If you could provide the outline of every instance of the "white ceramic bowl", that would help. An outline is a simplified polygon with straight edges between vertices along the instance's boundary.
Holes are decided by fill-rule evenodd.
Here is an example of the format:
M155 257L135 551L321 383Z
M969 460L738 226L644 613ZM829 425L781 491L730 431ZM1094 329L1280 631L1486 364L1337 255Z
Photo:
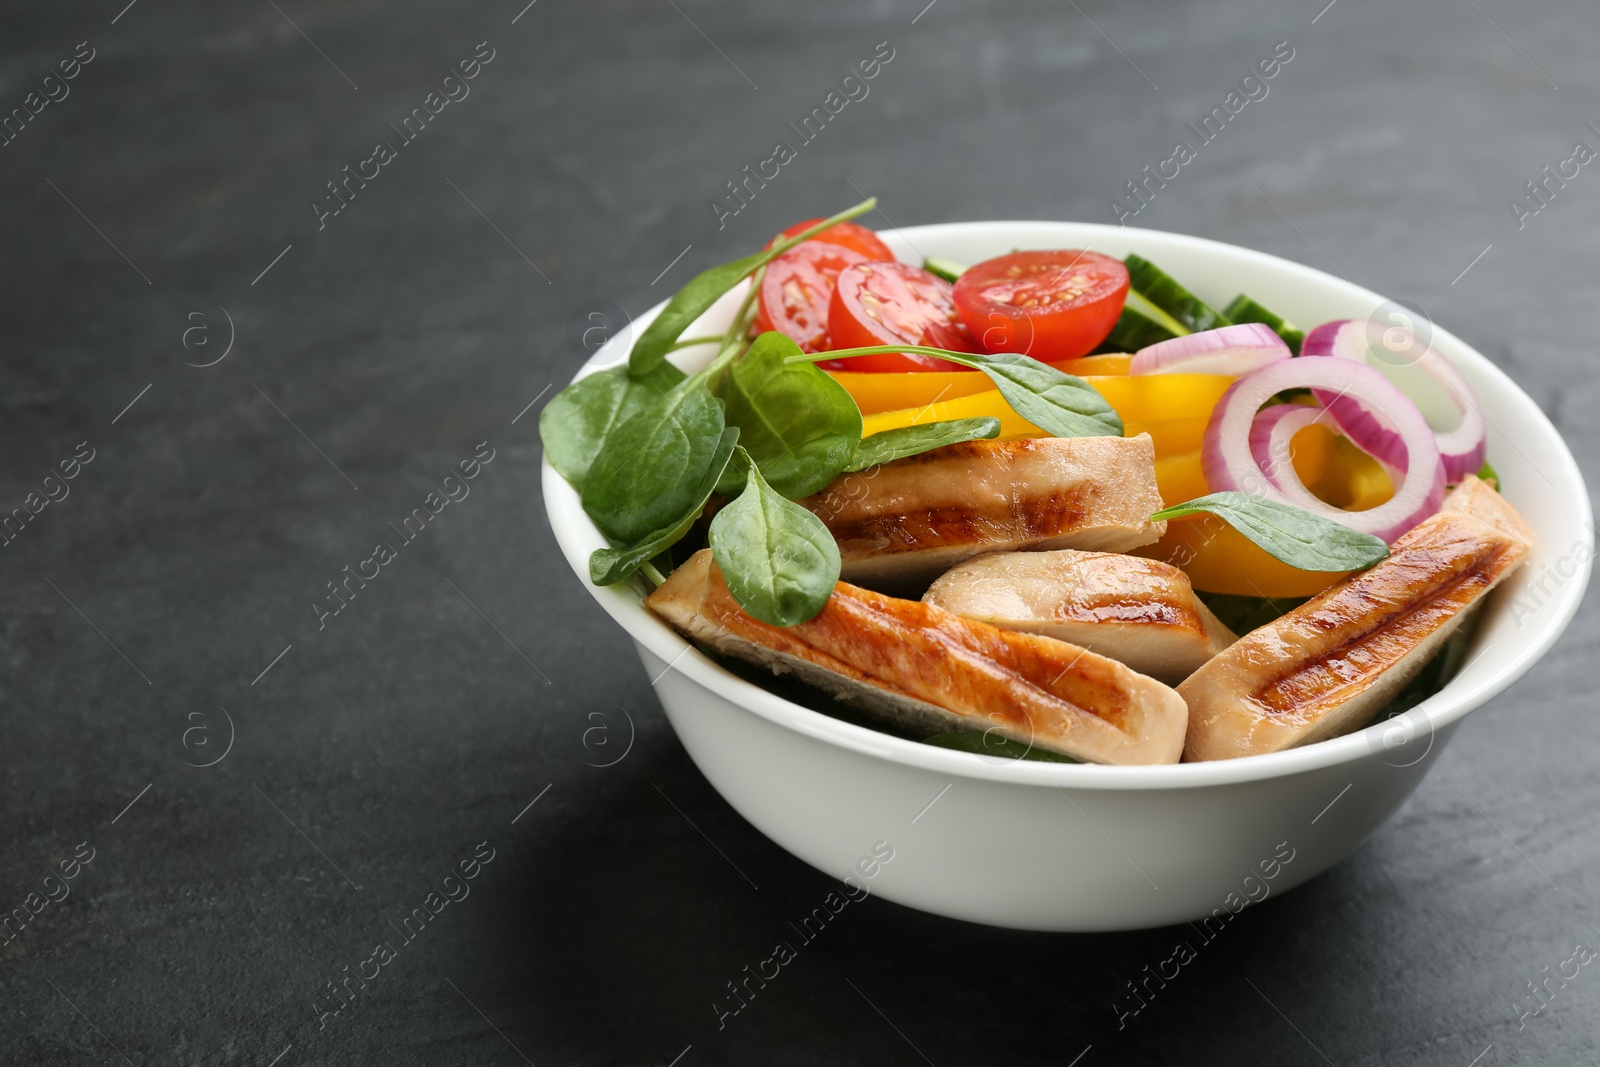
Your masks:
M1461 368L1476 389L1491 428L1488 453L1508 496L1540 535L1532 559L1493 594L1466 666L1445 689L1407 715L1343 737L1286 752L1221 762L1135 768L1011 761L926 746L829 717L744 681L702 654L644 609L633 583L590 591L633 639L669 719L694 762L724 798L761 831L805 862L902 904L949 917L1008 927L1059 931L1132 930L1219 915L1304 882L1349 854L1411 794L1463 717L1510 686L1548 650L1569 623L1588 585L1594 526L1584 482L1568 448L1534 402L1485 357L1436 327L1431 342ZM1304 327L1335 318L1365 318L1387 304L1375 293L1309 268L1254 251L1170 233L1077 223L989 222L922 226L883 235L901 258L917 263L924 254L971 263L1018 248L1090 248L1113 255L1144 254L1218 308L1241 291ZM587 556L606 543L581 510L578 496L546 462L542 480L550 523L571 567L587 585ZM586 370L624 358L629 336L597 352ZM720 330L733 312L731 298L709 311L704 325ZM634 336L660 307L633 323Z

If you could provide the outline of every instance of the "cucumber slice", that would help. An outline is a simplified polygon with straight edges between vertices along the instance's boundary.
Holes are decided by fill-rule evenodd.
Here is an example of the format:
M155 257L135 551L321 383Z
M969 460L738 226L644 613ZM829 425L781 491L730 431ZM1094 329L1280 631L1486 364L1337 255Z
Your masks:
M1124 308L1118 321L1103 343L1097 348L1096 352L1135 352L1144 347L1188 333L1188 329L1151 303L1131 287L1126 296Z
M1294 354L1298 355L1305 336L1304 332L1242 293L1228 305L1223 314L1234 323L1257 323L1266 325L1273 329L1290 348Z
M1136 289L1130 287L1125 302L1125 310L1130 308L1155 323L1171 336L1180 336L1192 332L1189 328L1153 303Z
M1233 324L1226 316L1214 310L1149 261L1131 253L1124 261L1130 276L1131 288L1157 307L1166 312L1190 331L1200 332Z
M953 284L966 271L967 267L954 261L937 257L924 257L923 269Z

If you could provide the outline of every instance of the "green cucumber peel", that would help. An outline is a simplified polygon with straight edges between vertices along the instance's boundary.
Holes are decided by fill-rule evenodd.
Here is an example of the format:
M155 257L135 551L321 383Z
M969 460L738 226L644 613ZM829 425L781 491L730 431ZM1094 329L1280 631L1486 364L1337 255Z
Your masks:
M1234 324L1257 323L1266 325L1281 337L1293 354L1298 355L1306 333L1246 295L1240 293L1221 313Z
M1131 291L1137 291L1143 299L1167 313L1191 332L1201 332L1233 324L1228 318L1209 306L1150 261L1135 254L1130 254L1123 261L1129 272Z
M966 265L947 259L939 257L924 257L923 269L948 282L955 283L964 272L968 269Z
M1130 310L1148 320L1171 336L1184 336L1192 331L1146 298L1136 289L1130 288L1125 300L1124 311Z

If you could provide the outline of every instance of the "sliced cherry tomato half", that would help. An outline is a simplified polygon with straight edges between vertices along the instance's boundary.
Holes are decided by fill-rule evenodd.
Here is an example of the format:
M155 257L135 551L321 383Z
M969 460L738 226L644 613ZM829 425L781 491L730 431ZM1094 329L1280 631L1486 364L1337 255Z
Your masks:
M1090 250L1020 251L988 260L971 267L955 282L953 298L960 315L981 351L1024 353L1047 363L1084 356L1107 337L1121 314L1129 287L1129 275L1122 261Z
M923 269L905 263L867 261L850 266L840 274L829 310L829 336L831 349L902 344L913 344L966 352L978 351L956 312L951 284ZM848 370L884 372L935 370L960 371L969 369L929 355L897 353L857 357L848 360Z
M891 261L896 258L885 243L870 229L849 221L845 221L832 226L811 240L844 246L860 253L866 260ZM794 236L825 220L817 218L798 223L786 229L767 243L767 248L780 239Z
M844 245L808 240L780 255L767 266L758 299L757 324L761 331L778 330L796 342L804 352L815 353L827 349L829 310L838 275L847 267L866 260L862 253Z

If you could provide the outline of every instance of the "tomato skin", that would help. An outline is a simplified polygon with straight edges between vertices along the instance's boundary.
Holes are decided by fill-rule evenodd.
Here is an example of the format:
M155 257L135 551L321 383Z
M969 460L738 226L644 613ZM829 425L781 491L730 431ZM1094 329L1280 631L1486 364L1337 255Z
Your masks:
M891 261L896 258L889 248L871 229L849 221L844 221L833 226L810 240L848 247L861 254L864 259L878 261ZM769 241L765 247L769 247L781 239L792 237L825 220L818 218L800 222L789 227Z
M958 315L949 283L925 270L905 263L866 261L841 271L829 310L830 349L906 344L913 344L964 352L978 351ZM907 352L856 357L847 361L849 371L891 372L932 370L967 371L965 367L935 357Z
M847 246L809 239L781 254L767 266L758 298L756 323L760 331L777 330L794 340L804 352L815 353L828 349L829 309L839 273L853 264L867 261L861 253Z
M1090 251L1060 250L1015 252L979 263L963 274L954 286L953 298L960 315L981 350L989 352L1019 352L1049 363L1079 357L1091 352L1108 335L1120 316L1129 286L1128 270L1120 260Z

